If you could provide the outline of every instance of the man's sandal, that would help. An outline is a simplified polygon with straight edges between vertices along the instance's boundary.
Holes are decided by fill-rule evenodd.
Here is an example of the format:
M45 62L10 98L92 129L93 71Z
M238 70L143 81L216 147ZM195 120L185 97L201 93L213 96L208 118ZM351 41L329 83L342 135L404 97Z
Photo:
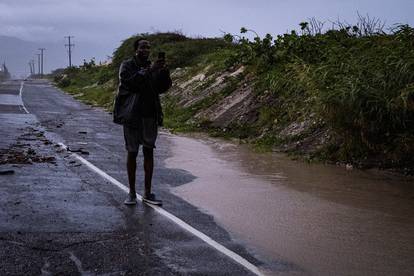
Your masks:
M146 196L144 196L142 200L147 203L150 204L161 206L162 205L162 201L156 198L154 194L152 192L150 195Z

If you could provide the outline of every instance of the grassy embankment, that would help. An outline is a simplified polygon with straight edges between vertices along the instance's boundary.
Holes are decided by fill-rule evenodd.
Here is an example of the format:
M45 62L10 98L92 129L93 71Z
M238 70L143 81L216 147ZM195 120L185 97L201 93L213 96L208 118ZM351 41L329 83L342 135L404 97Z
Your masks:
M113 54L113 61L111 64L98 66L92 61L83 66L68 68L54 76L54 80L58 87L73 95L78 99L92 105L101 106L109 110L111 109L117 86L117 76L119 67L122 61L133 55L133 43L137 37L135 36L125 40ZM153 45L152 53L153 53L152 59L154 59L157 52L162 49L167 54L169 67L172 71L176 68L181 67L197 67L198 64L216 50L228 47L227 43L222 39L191 39L179 34L173 33L158 33L156 34L143 34L142 37L151 41Z
M346 162L362 167L396 168L408 173L413 172L414 152L414 29L408 26L399 26L387 34L372 28L368 29L363 26L342 26L336 30L320 32L316 25L301 23L301 35L294 31L274 38L269 34L262 39L258 37L251 41L239 36L227 35L222 39L192 39L176 34L142 34L155 46L154 53L161 49L167 53L168 61L174 74L176 86L171 94L164 97L163 102L166 115L166 127L177 130L205 130L221 136L241 138L265 149L277 148L305 156L309 160L322 160ZM56 78L57 85L83 101L110 109L116 87L116 76L121 61L132 54L132 44L136 37L130 37L114 53L112 64L107 66L92 66L87 69L77 68L67 69L62 76ZM223 127L199 115L213 106L219 105L245 86L252 88L254 102L245 108L246 112ZM224 83L216 93L210 93L193 102L188 98L207 89L212 89L217 78L224 75ZM202 77L192 92L185 95L185 83L202 73ZM246 70L236 76L230 76L225 72L233 72L241 66ZM242 35L249 31L242 28Z

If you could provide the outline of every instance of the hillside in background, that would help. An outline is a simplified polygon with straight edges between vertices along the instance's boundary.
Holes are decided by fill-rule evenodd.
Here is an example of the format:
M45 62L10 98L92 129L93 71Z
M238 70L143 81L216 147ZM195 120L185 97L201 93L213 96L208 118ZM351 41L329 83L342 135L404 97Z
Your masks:
M66 51L63 46L53 43L48 43L44 44L26 41L17 38L5 36L0 36L0 63L5 62L9 69L9 70L13 77L20 77L29 75L30 71L28 64L30 60L35 60L35 68L37 73L38 67L37 58L36 54L39 53L39 48L46 48L44 59L44 72L50 72L50 69L65 66L67 62Z
M311 161L324 161L350 164L362 168L374 167L397 170L410 175L414 172L414 48L414 29L406 25L396 27L390 33L363 24L352 26L342 25L337 28L322 32L318 25L303 22L299 33L295 31L274 37L268 35L263 38L257 37L252 41L242 36L249 31L243 28L240 36L228 34L219 39L196 39L173 33L142 34L138 36L151 40L154 55L160 50L166 51L175 86L162 98L166 120L166 127L178 131L205 131L213 135L237 139L242 142L248 142L263 150L275 150L289 153ZM133 54L132 45L137 36L124 41L114 54L112 64L105 66L96 66L92 63L85 67L69 69L55 77L57 85L87 103L111 109L117 83L117 71L122 60Z

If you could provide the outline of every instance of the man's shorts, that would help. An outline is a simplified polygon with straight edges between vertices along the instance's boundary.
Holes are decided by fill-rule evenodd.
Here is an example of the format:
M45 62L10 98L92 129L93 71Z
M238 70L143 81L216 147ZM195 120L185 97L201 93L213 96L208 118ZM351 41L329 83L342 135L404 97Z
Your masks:
M143 118L135 125L123 125L125 144L126 150L129 152L138 152L139 148L139 145L142 145L144 147L155 148L155 143L157 138L158 130L158 126L157 122L155 118Z

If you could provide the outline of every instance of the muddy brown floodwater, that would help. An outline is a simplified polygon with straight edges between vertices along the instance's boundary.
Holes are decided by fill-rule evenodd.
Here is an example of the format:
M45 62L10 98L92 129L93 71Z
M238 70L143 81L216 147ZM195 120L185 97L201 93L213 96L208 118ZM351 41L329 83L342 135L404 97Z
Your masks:
M234 238L242 241L250 248L271 261L283 260L301 267L305 275L414 275L414 180L373 171L348 170L335 166L308 164L291 160L283 155L272 153L257 153L245 146L205 137L183 137L171 135L173 157L166 160L167 167L184 169L197 177L193 182L174 188L173 192L187 201L214 216L215 220L232 234Z

